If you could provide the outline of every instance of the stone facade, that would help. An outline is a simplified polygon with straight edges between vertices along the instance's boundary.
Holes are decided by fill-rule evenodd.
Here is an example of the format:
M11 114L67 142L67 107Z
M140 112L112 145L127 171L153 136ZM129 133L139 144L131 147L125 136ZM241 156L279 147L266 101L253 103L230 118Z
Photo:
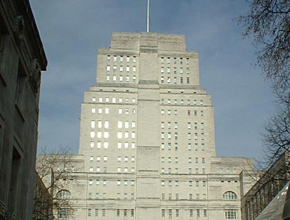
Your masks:
M46 69L47 61L41 41L28 0L4 0L0 2L0 219L15 219L28 220L32 219L34 182L35 178L35 165L37 145L39 108L39 99L41 71Z
M134 219L138 220L175 219L210 219L214 220L231 219L240 219L240 200L246 186L250 185L252 181L241 181L240 173L249 166L253 166L253 160L246 158L222 158L216 156L215 142L214 113L210 95L200 87L199 78L199 60L198 53L187 51L184 35L171 35L151 33L113 33L110 49L99 49L97 63L97 84L90 87L89 91L85 92L81 113L80 143L79 154L83 156L83 169L73 173L74 179L78 179L78 188L74 190L74 184L67 184L72 200L75 204L74 219Z
M256 219L259 215L265 208L274 198L290 179L289 173L290 167L289 168L290 162L290 152L286 152L281 155L277 161L262 175L251 189L247 193L242 199L242 220L252 220Z

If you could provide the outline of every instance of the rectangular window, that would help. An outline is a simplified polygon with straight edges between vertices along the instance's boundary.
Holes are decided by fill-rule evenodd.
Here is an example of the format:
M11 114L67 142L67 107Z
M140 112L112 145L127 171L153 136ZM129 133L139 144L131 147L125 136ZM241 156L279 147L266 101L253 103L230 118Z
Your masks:
M200 215L200 209L197 209L197 216L199 219Z
M228 219L237 219L237 214L236 210L226 210L225 213L225 218Z
M176 209L176 217L179 217L179 209Z
M162 217L165 217L165 209L162 209Z
M105 217L106 215L106 210L104 208L102 211L102 216Z

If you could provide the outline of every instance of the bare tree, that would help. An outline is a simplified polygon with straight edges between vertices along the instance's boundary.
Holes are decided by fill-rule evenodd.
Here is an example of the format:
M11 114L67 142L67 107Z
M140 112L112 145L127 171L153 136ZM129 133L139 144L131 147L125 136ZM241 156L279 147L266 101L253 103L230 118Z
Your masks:
M42 154L38 158L37 165L36 169L40 179L45 185L47 189L53 197L53 204L52 204L54 212L55 213L51 213L58 218L68 218L72 216L74 210L73 205L71 198L71 193L68 188L72 181L76 181L74 178L73 172L77 169L73 160L73 155L69 154L69 148L62 148L54 153L47 154L46 149L42 150ZM52 216L47 219L54 218ZM38 200L43 200L42 198Z
M244 36L252 36L258 52L257 60L257 64L262 70L265 77L271 81L274 92L277 97L277 104L279 110L275 116L271 117L265 127L265 131L263 135L263 139L265 147L267 166L273 164L278 157L285 151L290 151L290 144L289 125L290 113L289 109L290 101L290 0L249 0L250 9L248 14L239 18L239 24L244 26L245 28Z
M246 29L244 36L254 36L254 44L258 49L257 63L262 69L266 77L272 80L274 89L284 93L289 93L290 83L290 41L290 0L251 0L249 14L245 16L241 16L239 20L239 24L243 25Z

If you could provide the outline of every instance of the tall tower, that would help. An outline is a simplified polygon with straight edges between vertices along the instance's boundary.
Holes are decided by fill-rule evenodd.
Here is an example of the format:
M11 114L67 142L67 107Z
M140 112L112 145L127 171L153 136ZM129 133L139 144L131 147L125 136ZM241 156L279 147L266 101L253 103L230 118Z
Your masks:
M150 33L113 33L110 49L99 49L97 63L97 83L85 93L81 113L80 140L79 155L74 158L83 168L71 174L73 179L78 179L78 187L73 183L67 185L67 190L71 192L75 205L75 219L92 219L96 218L109 219L163 220L172 219L206 219L219 220L240 218L240 199L252 183L243 172L245 165L253 164L253 160L245 158L226 158L216 157L214 127L214 112L210 96L199 85L199 61L197 52L190 52L186 50L186 44L184 35L173 35ZM61 209L56 212L59 218L63 218L68 215Z
M80 142L79 154L84 155L84 171L97 174L98 178L113 182L112 187L107 184L106 191L102 189L107 199L120 199L117 206L121 209L124 205L120 200L125 198L130 201L128 209L136 209L136 219L158 219L162 215L160 207L168 205L161 200L172 200L177 210L181 200L193 199L196 193L187 193L188 182L193 178L205 179L210 169L210 160L215 154L214 122L213 109L211 98L199 84L199 66L198 53L186 51L185 37L181 35L170 35L151 33L113 33L110 49L99 49L97 71L97 84L85 93L84 103L82 104ZM130 181L131 188L125 191L122 187L125 181ZM198 196L206 198L207 191L205 186ZM166 182L174 185L172 190L162 185Z

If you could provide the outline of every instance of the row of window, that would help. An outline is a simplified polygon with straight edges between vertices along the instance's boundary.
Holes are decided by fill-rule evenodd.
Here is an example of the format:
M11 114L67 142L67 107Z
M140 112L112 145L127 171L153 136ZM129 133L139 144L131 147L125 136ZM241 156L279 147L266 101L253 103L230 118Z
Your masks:
M96 127L100 128L104 128L103 127L107 129L109 128L109 121L104 121L100 120L96 122L97 121L93 120L91 122L91 128L96 128ZM119 129L124 127L125 128L130 128L130 125L131 123L131 128L135 128L136 126L135 120L134 122L133 120L130 124L128 121L124 122L120 121L118 121L118 125L117 126ZM97 123L97 127L96 125Z
M125 156L123 160L125 162L129 162L130 160L128 156ZM101 157L99 156L97 156L96 159L97 162L100 162L101 161ZM106 156L104 156L103 159L104 162L107 162L108 161L108 157ZM90 162L93 162L94 160L94 156L90 156ZM118 162L122 162L122 157L120 156L118 156ZM133 155L131 158L131 162L135 162L135 158Z
M102 193L102 195L99 194L101 193L95 193L95 197L93 197L93 193L89 193L88 198L91 199L107 199L107 197L106 193ZM135 199L134 193L131 193L131 197L128 197L128 193L124 193L123 196L124 197L121 197L121 193L117 193L116 199L125 199L125 200L129 199L134 200L134 197Z
M163 76L161 76L160 80L161 84L164 84L165 82L168 83L168 84L172 83L172 80L170 79L173 79L173 82L175 84L179 83L177 81L177 77L173 77L167 76L166 81L165 81L165 77ZM184 84L184 79L185 77L179 77L179 82L180 84ZM190 84L190 77L186 77L186 83L186 84Z
M127 167L124 167L123 169L120 167L118 167L117 170L118 173L130 173L128 172L134 173L135 171L135 167L131 167L131 169ZM161 168L161 173L163 174L167 173L170 174L172 173L177 174L179 173L179 169L177 168L173 168L169 167L171 168L167 168L167 172L164 170L166 170L165 168ZM106 173L107 171L107 167L103 167L103 170L101 170L101 167L96 167L95 171L94 168L91 166L89 169L90 172L102 172ZM206 168L195 168L195 174L206 174ZM193 174L193 168L189 167L191 168L188 168L188 174Z
M127 167L124 167L123 169L120 167L118 167L117 170L118 173L123 173L121 172L128 173L130 172L133 173L135 172L135 167L131 167L131 169ZM101 169L101 167L96 167L96 170L95 171L98 172L102 172ZM107 167L103 167L103 172L106 173L107 171ZM91 167L89 169L90 172L94 172L94 169L95 168Z
M173 162L173 158L169 157L166 159L168 159L168 163L169 163ZM174 163L178 163L178 157L175 157L174 159ZM188 163L192 163L192 158L190 157L188 157ZM195 157L195 163L199 163L199 158L197 157ZM164 163L165 163L165 157L161 157L161 162ZM201 162L204 164L206 160L204 159L206 158L201 158Z
M136 103L136 99L134 98L131 99L127 98L114 98L116 97L111 98L107 97L105 98L99 97L98 99L98 102L103 103L103 102L106 103ZM95 97L92 97L92 102L96 102L97 100Z
M167 181L168 185L169 186L173 186L173 185L177 187L179 186L179 181L173 181L169 180ZM194 182L196 183L195 186L198 187L201 185L200 183L202 183L203 188L204 187L206 187L206 181L199 181L199 180ZM188 186L192 187L193 185L193 181L188 181ZM165 186L166 184L165 185L166 181L164 180L161 181L161 186Z
M170 151L171 151L172 147L172 145L169 141L169 143L167 143L167 150ZM178 151L178 143L174 143L174 150L177 151ZM192 144L190 143L188 143L188 151L191 151L192 149ZM194 144L195 148L195 151L198 151L199 148L198 143L196 143ZM201 143L201 150L204 151L205 151L205 144L203 143ZM165 144L163 143L161 143L161 150L165 150Z
M165 217L169 216L170 218L175 214L176 217L180 217L181 213L179 209L162 209L161 212L161 217ZM189 217L192 218L194 217L194 211L197 218L203 217L207 217L208 216L207 209L199 209L193 210L195 209L189 209ZM106 217L106 209L88 209L87 212L88 217L94 216L97 217ZM130 217L128 216L134 217L135 213L135 209L117 209L116 212L116 217L124 216L125 217ZM58 218L65 219L69 217L69 209L63 208L59 208L56 210L56 214ZM233 209L227 209L229 210L225 210L225 219L237 219L237 210Z
M190 72L188 67L184 69L183 67L176 68L178 67L174 66L173 68L173 73L175 74L180 73L178 74L182 74L184 73L189 74ZM165 71L165 69L166 69L166 73L169 74L172 72L171 70L172 68L169 66L167 66L167 68L164 68L164 66L161 66L161 74L163 75ZM185 69L185 73L184 71Z
M171 209L162 209L161 215L163 216L161 217L166 217L168 215L170 217L174 216L173 215L173 210ZM201 217L201 212L203 212L203 216L206 217L207 217L207 211L206 209L200 210L202 209L196 209L196 215L197 217ZM189 211L189 217L194 217L194 211L195 210L191 209ZM180 216L180 212L179 209L175 209L175 216L178 217Z
M180 57L182 58L176 57L161 57L160 60L161 64L167 63L168 64L172 63L175 64L180 63L178 64L183 65L185 63L187 65L189 65L189 58L184 58Z
M136 82L136 76L134 75L133 74L132 78L128 75L124 77L122 75L118 76L114 75L112 77L109 75L106 76L106 81L109 82L112 80L112 82L121 82L119 83L126 82Z
M95 210L89 209L88 208L88 213L87 211L89 218L90 216L101 217L99 216L105 217L106 215L106 209L100 209L101 213L99 213L99 209L93 209ZM134 209L122 209L124 210L117 209L116 212L116 216L119 217L121 216L121 212L124 217L125 217L129 216L134 217Z
M174 115L178 115L178 111L177 110L173 110L169 109L167 111L163 109L161 109L161 115L165 115L165 112L167 112L167 115L171 115L172 112L174 112ZM187 115L189 116L193 114L195 116L197 116L197 110L187 110ZM202 109L200 112L200 116L204 116L204 112Z
M161 198L163 200L167 200L165 199L172 200L179 200L180 198L179 199L179 194L177 193L175 193L175 197L174 199L172 193L169 193L167 198L165 195L165 193L162 193ZM193 194L189 194L188 196L188 200L206 200L206 194L204 194L203 193L202 198L199 193L197 193L195 198L193 198Z
M98 138L103 138L101 137L108 139L110 135L108 131L104 132L98 131L100 132L91 131L90 133L90 137L93 138L97 137ZM133 130L130 135L130 132L126 131L124 132L118 132L117 135L118 139L125 138L130 138L130 136L134 139L135 137L136 139L136 134Z
M195 168L195 174L202 174L206 174L206 168L201 168L201 173L200 172L200 168ZM169 171L167 172L169 174L173 173L173 170L175 174L179 173L179 169L177 168L168 168L167 170ZM193 168L189 167L191 168L188 168L188 174L193 174ZM161 168L161 173L166 173L165 171L165 168Z
M171 129L173 126L171 125L174 125L174 129L178 129L178 122L167 122L167 129ZM192 124L193 123L189 122L187 123L187 127L189 130L192 129ZM165 127L166 122L162 121L161 124L161 129L164 129ZM200 125L200 129L203 130L204 130L204 122L201 122ZM196 122L194 122L194 129L197 130L198 128L198 123Z
M184 99L180 99L179 103L178 100L179 99L174 99L172 103L171 100L172 99L167 99L167 102L163 101L165 100L163 99L162 98L160 103L163 104L173 104L178 105L176 104L185 105L183 104L191 105L189 104L197 105L197 103L198 105L197 100L193 100L193 102L191 102L190 98L189 100L188 98L186 103L185 103ZM203 105L203 103L204 105L203 100L199 100L199 104L199 105Z
M178 209L162 209L161 213L162 217L167 217L165 216L171 217L175 214L176 217L180 217L180 210ZM134 217L134 209L122 209L124 210L117 209L116 212L116 217L120 217L121 215L125 217L129 217L128 216ZM98 217L100 216L105 217L106 215L106 209L101 209L100 212L102 213L99 213L99 209L88 209L87 212L89 217L93 216ZM230 209L225 211L225 218L228 219L237 219L237 210ZM196 216L197 218L201 217L202 214L204 216L202 217L207 217L207 209L196 209ZM194 211L195 210L191 209L189 211L189 217L194 217ZM58 214L58 217L60 217L64 218ZM172 212L174 211L175 213Z
M127 186L129 183L130 181L131 186L134 186L135 185L135 181L133 180L128 181L130 180L124 180L123 183L124 186ZM121 186L122 182L121 180L117 180L116 183L117 181L117 186ZM100 184L100 180L96 179L98 180L95 180L96 186L99 186ZM89 181L89 185L93 185L94 180L90 179ZM103 180L103 186L106 186L107 184L107 180Z
M137 60L136 56L124 56L120 55L122 56L114 55L107 55L107 62L111 62L111 59L114 63L117 62L122 62L120 63L127 61L125 62L130 63L132 59L133 64L134 62L135 64Z
M167 132L167 134L168 135L164 135L166 134L165 132L161 132L161 139L164 140L166 136L167 136L168 141L169 140L173 139L172 138L172 134L171 132ZM192 140L192 133L188 132L187 136L188 138L188 140ZM175 132L174 135L174 140L178 140L178 132ZM198 135L199 137L198 133L194 133L193 136L194 134L194 140L198 140ZM200 133L200 136L201 140L204 140L204 133Z
M117 145L117 148L120 149L124 148L125 149L134 149L136 148L136 144L134 143L129 143L127 142L123 143L119 142ZM94 148L96 145L99 150L100 149L103 147L104 149L108 149L109 145L109 143L107 142L97 142L97 144L94 143L96 142L92 141L91 140L90 147L93 148ZM126 136L126 133L125 134Z
M119 65L118 72L119 70L122 74L123 71L130 72L130 66L128 66L124 67L123 65ZM112 66L108 65L107 66L107 72L108 72L112 71L110 70L113 69L113 72L116 72L117 70L117 65L113 65L113 68L110 67ZM137 70L136 66L133 66L132 69L133 72L135 73Z

